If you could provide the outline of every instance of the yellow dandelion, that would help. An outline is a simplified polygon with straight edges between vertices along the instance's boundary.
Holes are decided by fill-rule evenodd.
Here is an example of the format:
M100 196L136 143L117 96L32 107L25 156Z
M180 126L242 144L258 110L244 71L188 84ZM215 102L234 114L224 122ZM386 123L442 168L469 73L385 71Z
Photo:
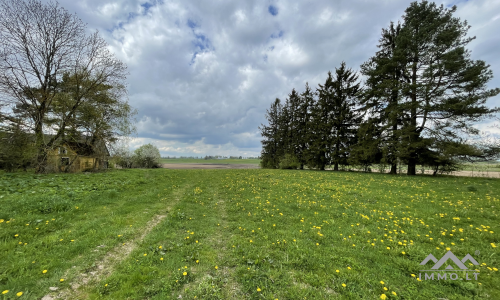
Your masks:
M60 281L61 282L63 282L65 280L61 278Z
M496 248L496 245L493 243L491 243L491 246L494 248Z
M143 256L147 256L146 252Z
M160 260L163 261L163 257L161 257Z
M183 276L186 276L187 274L187 272L183 272Z
M215 266L215 269L218 269L218 266Z
M260 292L261 292L261 290L258 286L257 288L257 291Z
M383 293L380 297L380 299L387 299L387 296L384 294Z
M385 282L384 281L380 281L381 284L385 284Z
M345 289L346 285L345 283L344 283L342 283L342 287L344 287Z
M43 270L42 272L43 274L47 273L47 270Z
M397 296L397 293L393 291L392 290L392 294L395 296Z
M23 295L23 292L18 292L16 295L19 297Z
M9 291L10 290L5 290L1 293L3 294L7 294ZM1 220L2 222L4 221L2 220ZM0 221L0 223L1 223L1 222Z
M338 273L341 271L337 270L335 271Z

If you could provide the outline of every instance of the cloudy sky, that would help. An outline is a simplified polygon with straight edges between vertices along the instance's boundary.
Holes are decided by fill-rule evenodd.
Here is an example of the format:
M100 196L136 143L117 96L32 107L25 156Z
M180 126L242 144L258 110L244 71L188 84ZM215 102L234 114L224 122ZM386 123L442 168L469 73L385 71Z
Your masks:
M307 81L313 88L326 79L327 72L339 66L342 61L355 70L375 52L381 29L387 27L391 21L398 21L411 1L395 0L363 0L245 1L129 0L59 0L60 5L81 18L92 31L97 29L107 41L116 56L127 64L129 72L128 83L129 98L131 105L138 109L137 122L137 134L130 144L131 149L150 142L157 146L163 156L184 156L227 155L258 156L261 150L258 126L265 121L265 111L276 97L284 99L293 87L302 92ZM484 60L490 65L496 77L490 83L490 87L500 87L500 0L483 0L455 1L436 1L447 6L458 5L457 16L468 21L471 27L468 35L477 37L468 47L472 52L472 58ZM489 106L500 106L500 96L489 100ZM493 131L490 122L477 125L483 130Z

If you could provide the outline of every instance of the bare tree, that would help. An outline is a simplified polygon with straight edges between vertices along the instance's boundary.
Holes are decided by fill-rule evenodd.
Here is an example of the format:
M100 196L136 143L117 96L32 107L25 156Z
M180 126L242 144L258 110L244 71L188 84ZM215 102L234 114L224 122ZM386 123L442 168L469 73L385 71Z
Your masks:
M74 117L76 111L104 85L125 87L126 65L117 59L107 48L107 44L97 31L91 35L86 34L86 25L75 15L71 14L56 2L43 3L38 0L17 1L0 0L0 117L8 122L17 123L35 134L37 151L36 164L36 172L44 173L47 165L47 153L56 146ZM72 92L71 106L62 113L54 114L53 106L57 103L56 97L64 74L71 74L74 88ZM18 118L14 112L15 107L23 107L27 118Z

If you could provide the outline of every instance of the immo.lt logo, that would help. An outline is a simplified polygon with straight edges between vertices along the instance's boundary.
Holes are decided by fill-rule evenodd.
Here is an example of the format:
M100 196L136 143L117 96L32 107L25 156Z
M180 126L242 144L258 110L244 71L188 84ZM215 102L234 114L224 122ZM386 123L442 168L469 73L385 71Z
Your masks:
M451 251L448 251L442 258L438 260L430 253L419 265L425 266L429 261L435 262L434 263L430 270L420 270L419 277L420 280L465 280L477 280L478 274L479 276L479 271L475 270L469 270L465 264L467 263L475 265L480 265L469 253L461 260L456 257ZM450 264L448 264L448 260L451 260L457 268L455 268ZM459 274L465 275L463 278L459 278ZM422 273L424 274L424 278L422 278ZM447 266L441 269L439 269L444 266ZM469 276L470 272L472 274Z

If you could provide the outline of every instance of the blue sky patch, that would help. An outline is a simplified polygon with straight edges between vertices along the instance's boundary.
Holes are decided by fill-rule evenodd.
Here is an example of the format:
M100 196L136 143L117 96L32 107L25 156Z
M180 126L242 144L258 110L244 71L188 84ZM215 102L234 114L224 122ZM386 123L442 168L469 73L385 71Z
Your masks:
M139 6L144 7L144 14L147 14L150 8L154 6L153 4L147 2L142 4Z
M284 32L281 30L277 33L275 33L271 35L271 38L281 38L283 36Z
M271 15L276 16L278 13L278 8L272 5L271 4L268 8L268 11Z
M188 28L189 26L192 30L193 29L197 27L199 26L195 23L197 22L195 22L189 19L187 21Z

